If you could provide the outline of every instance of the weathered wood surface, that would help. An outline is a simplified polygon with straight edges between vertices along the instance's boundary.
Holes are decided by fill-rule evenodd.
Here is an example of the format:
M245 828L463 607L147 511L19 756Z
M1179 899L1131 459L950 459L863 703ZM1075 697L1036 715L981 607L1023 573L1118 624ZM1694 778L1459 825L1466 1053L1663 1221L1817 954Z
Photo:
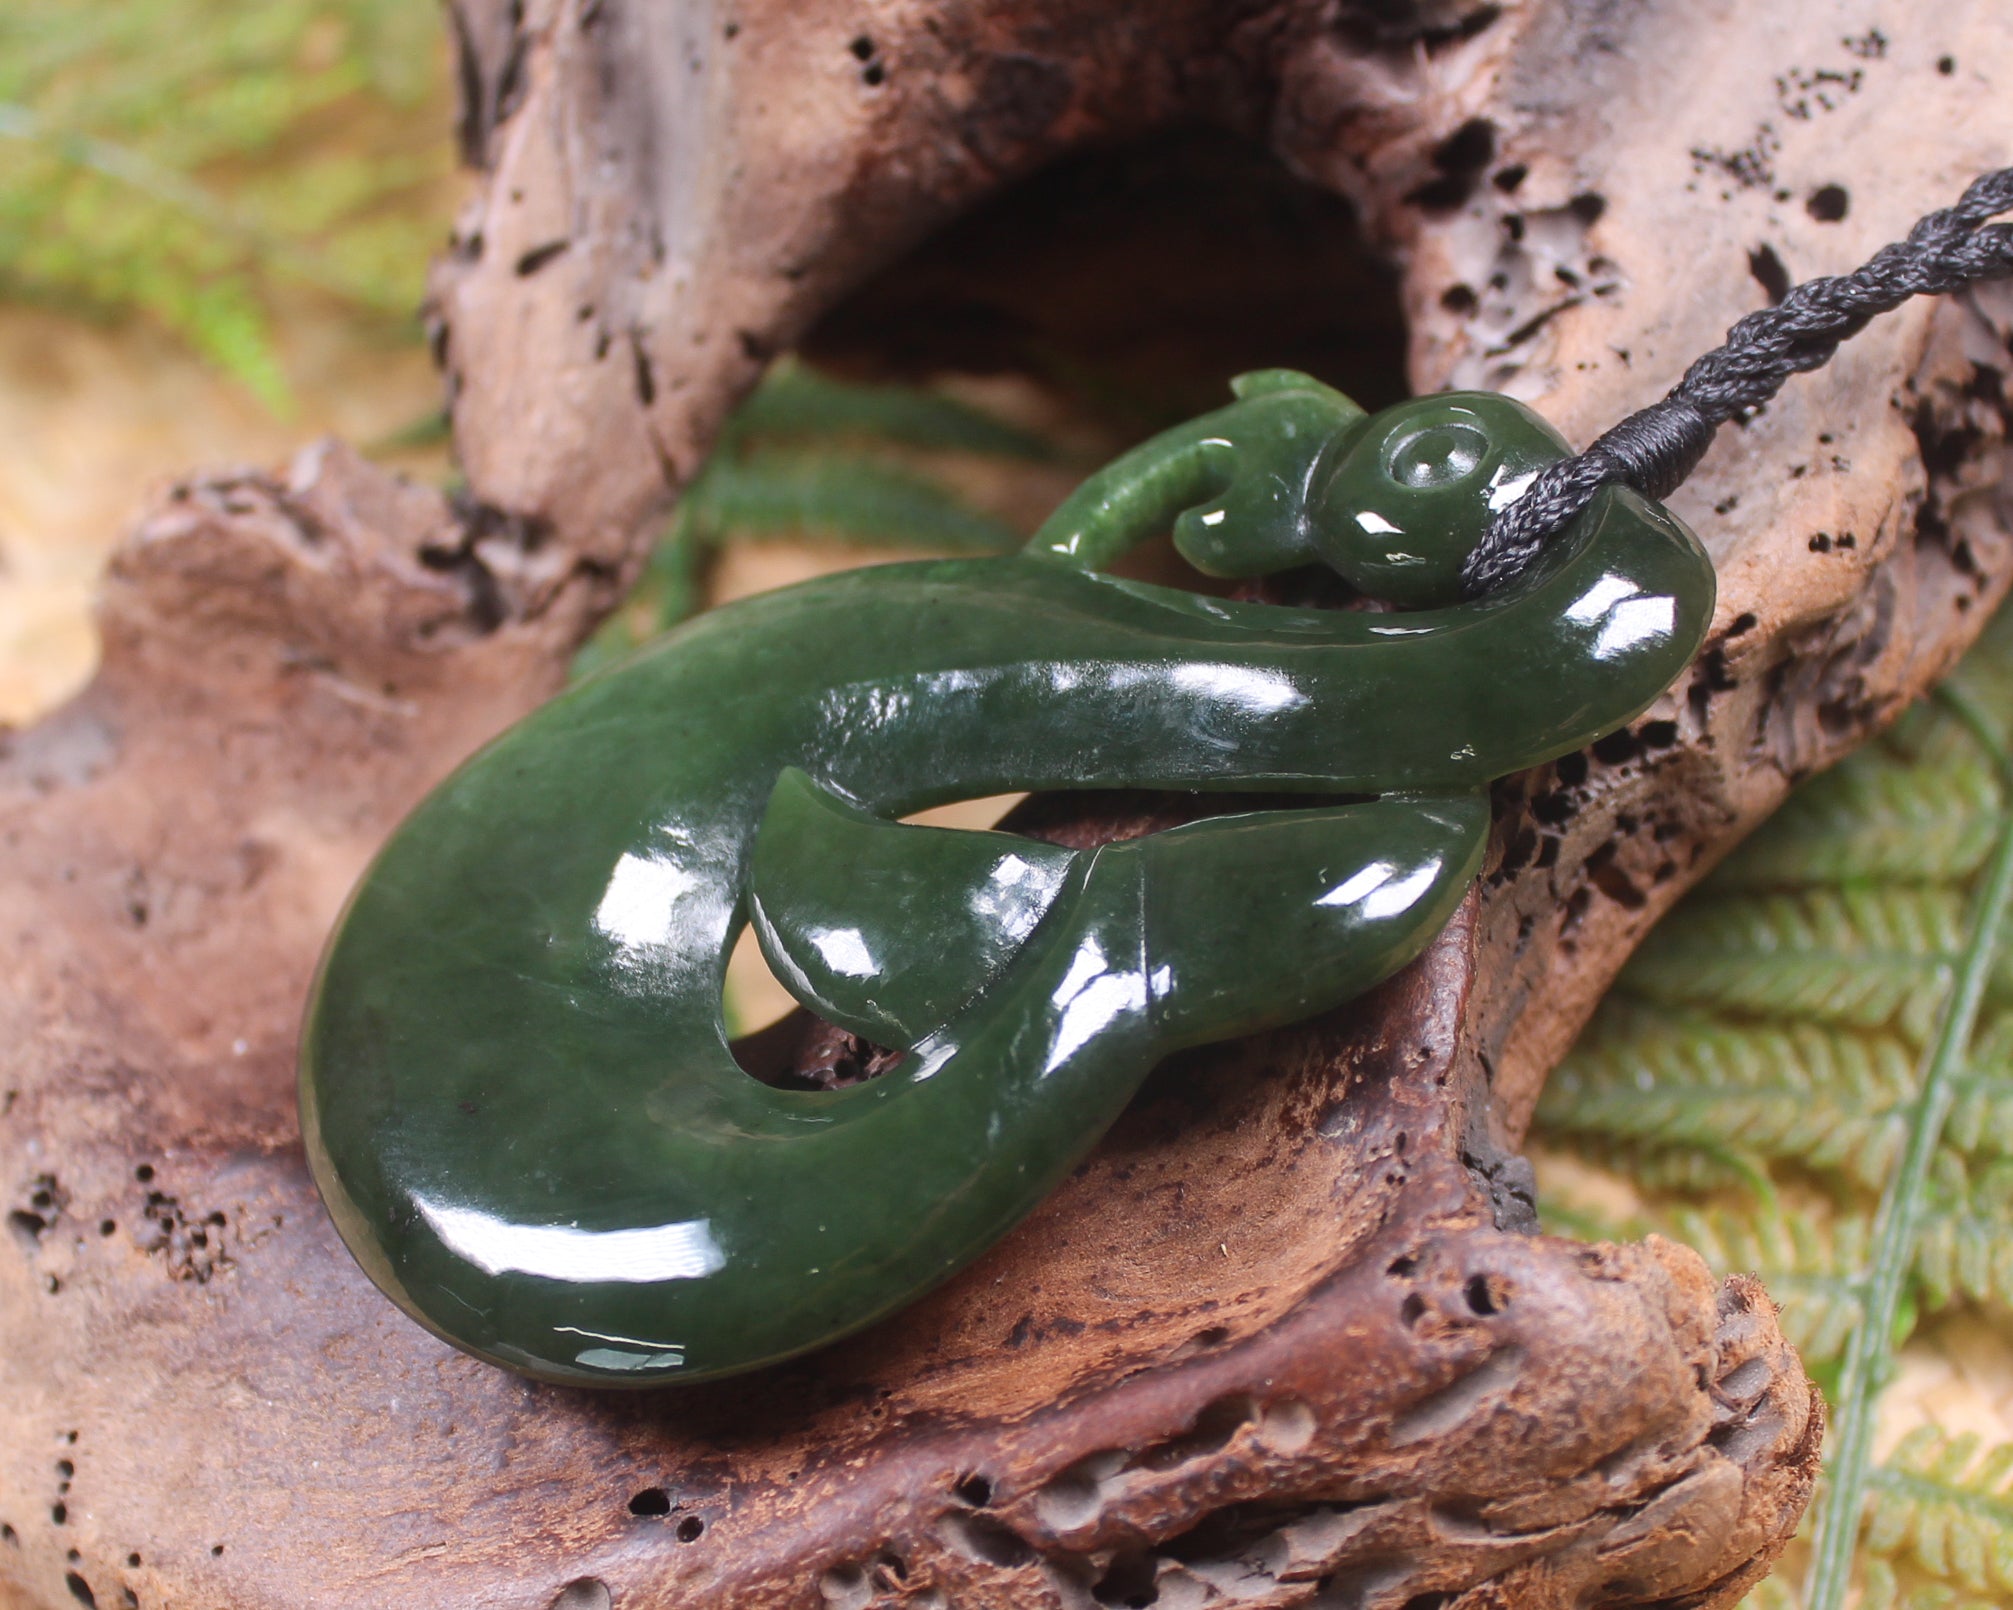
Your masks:
M470 146L485 183L437 280L439 340L473 499L458 509L327 448L282 475L197 478L143 520L107 580L104 671L79 702L8 740L1 772L0 1208L0 1588L31 1607L670 1606L1518 1606L1730 1603L1788 1536L1813 1480L1818 1416L1765 1296L1669 1245L1591 1249L1529 1234L1528 1174L1512 1154L1545 1071L1644 927L1800 777L1844 751L1950 663L2007 585L2004 302L1982 297L1890 317L1719 447L1679 500L1721 562L1722 604L1701 666L1631 734L1502 790L1493 871L1454 928L1417 967L1348 1014L1170 1066L1077 1178L994 1254L908 1315L802 1366L702 1394L600 1397L525 1384L451 1353L378 1299L342 1252L305 1182L292 1113L292 1042L306 977L351 878L400 813L459 756L557 685L570 647L637 568L656 511L762 362L910 244L1058 152L1198 116L1231 124L1357 205L1371 240L1400 261L1416 384L1498 384L1532 398L1580 440L1666 384L1785 268L1796 277L1851 265L1981 168L2005 163L2013 49L1988 0L1941 5L1411 4L740 4L464 0ZM1126 831L1126 804L1104 801L1067 830Z

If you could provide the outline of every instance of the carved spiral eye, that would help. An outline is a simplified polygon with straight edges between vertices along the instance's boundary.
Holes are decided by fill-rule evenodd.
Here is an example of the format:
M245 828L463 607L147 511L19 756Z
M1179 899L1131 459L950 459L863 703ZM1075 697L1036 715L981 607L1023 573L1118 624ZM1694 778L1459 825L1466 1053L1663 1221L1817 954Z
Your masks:
M1447 488L1473 475L1488 456L1491 444L1485 433L1474 425L1452 422L1431 426L1396 441L1387 460L1387 474L1398 484L1411 489Z
M1372 416L1321 475L1310 522L1315 546L1327 563L1360 591L1403 608L1437 608L1460 602L1462 564L1496 510L1491 500L1501 488L1563 455L1564 444L1541 418L1507 397L1456 391L1413 399Z

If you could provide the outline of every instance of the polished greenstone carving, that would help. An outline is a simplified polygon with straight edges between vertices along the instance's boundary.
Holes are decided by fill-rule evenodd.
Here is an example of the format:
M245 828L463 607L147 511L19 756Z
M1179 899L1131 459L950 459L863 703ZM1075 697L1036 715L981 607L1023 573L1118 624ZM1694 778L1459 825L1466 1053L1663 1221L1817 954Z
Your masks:
M1639 714L1691 660L1712 610L1713 570L1690 532L1632 492L1610 489L1517 583L1482 601L1459 600L1458 566L1491 515L1565 447L1534 414L1499 396L1452 394L1412 401L1372 417L1308 377L1276 370L1241 378L1233 404L1148 442L1085 483L1019 557L896 565L833 576L713 611L543 708L462 767L396 833L356 891L322 965L305 1025L300 1094L308 1156L337 1226L369 1275L421 1323L480 1357L547 1380L624 1386L705 1379L791 1357L889 1314L978 1255L1059 1182L1168 1051L1294 1021L1345 1001L1416 955L1458 903L1484 853L1488 780L1575 749ZM1079 853L1009 835L905 826L894 819L934 804L1006 791L1113 787L1307 795L1307 808L1253 810ZM751 921L776 974L824 1018L906 1053L884 1076L842 1091L779 1091L744 1074L729 1052L720 995L732 940ZM1102 574L1118 553L1169 525L1188 560L1215 575L1257 575L1318 561L1401 612L1315 610L1222 600Z

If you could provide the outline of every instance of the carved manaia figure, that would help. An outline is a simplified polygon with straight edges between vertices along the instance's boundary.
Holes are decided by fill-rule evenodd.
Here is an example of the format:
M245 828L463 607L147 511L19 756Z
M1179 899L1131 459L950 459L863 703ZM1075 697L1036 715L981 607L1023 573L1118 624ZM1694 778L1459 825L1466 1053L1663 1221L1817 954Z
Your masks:
M790 1357L884 1317L979 1255L1064 1177L1169 1051L1288 1023L1346 1001L1417 955L1457 905L1485 851L1489 780L1573 750L1641 713L1692 659L1712 611L1713 570L1693 536L1659 507L1612 488L1508 588L1463 602L1459 566L1491 515L1567 449L1535 414L1500 396L1447 393L1371 416L1308 376L1272 370L1240 378L1233 404L1147 442L1088 481L1017 557L903 564L836 575L713 611L538 711L462 767L402 826L361 883L327 952L305 1026L300 1101L309 1157L336 1224L370 1277L421 1323L480 1358L551 1381L638 1386L711 1378ZM895 821L923 807L1008 791L1120 787L1307 795L1306 809L1256 809L1089 851ZM748 922L778 977L816 1014L904 1055L884 1076L840 1091L790 1091L759 1084L731 1056L721 1007L725 960ZM1237 602L1111 577L1101 567L1171 523L1179 552L1208 574L1249 577L1319 561L1395 611L1313 610Z

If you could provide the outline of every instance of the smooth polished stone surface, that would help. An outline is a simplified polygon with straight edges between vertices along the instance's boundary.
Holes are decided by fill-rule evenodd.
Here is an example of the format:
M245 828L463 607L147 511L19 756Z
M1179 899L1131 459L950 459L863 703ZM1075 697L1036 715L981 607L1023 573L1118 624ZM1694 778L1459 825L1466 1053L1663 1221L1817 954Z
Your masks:
M790 1357L887 1315L985 1250L1068 1172L1168 1050L1289 1022L1345 1001L1416 955L1462 897L1487 840L1487 781L1582 746L1641 712L1692 659L1712 611L1712 568L1687 530L1633 493L1610 490L1513 586L1480 602L1452 603L1452 572L1506 488L1564 449L1527 409L1475 393L1417 400L1372 418L1307 378L1277 371L1243 378L1238 402L1129 453L1071 497L1022 557L894 565L829 577L711 612L540 710L465 765L411 816L366 875L329 947L306 1020L301 1117L315 1175L343 1236L371 1277L421 1323L480 1357L545 1379L626 1386L700 1380ZM906 826L892 820L933 804L1015 790L1117 787L1308 794L1308 808L1222 816L1140 840L1077 852L1003 835ZM780 978L817 1012L906 1054L880 1079L833 1093L776 1090L745 1075L729 1053L720 997L727 953L749 920ZM1239 604L1110 577L1095 568L1170 523L1191 560L1235 575L1321 558L1432 607L1398 614Z

